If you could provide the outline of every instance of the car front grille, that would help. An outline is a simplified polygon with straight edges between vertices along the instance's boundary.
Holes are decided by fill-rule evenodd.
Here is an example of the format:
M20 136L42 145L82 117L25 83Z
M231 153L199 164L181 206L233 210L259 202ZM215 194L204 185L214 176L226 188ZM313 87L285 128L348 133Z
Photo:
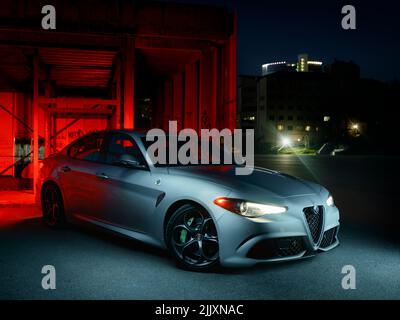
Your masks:
M333 244L336 241L337 227L334 227L324 232L324 233L320 246L322 248L326 248Z
M283 258L297 255L306 250L305 247L303 237L290 237L284 238L262 240L257 243L251 248L247 254L247 257L255 259L266 259Z
M321 206L317 206L315 207L307 207L303 209L304 214L308 225L309 230L311 234L314 244L316 244L320 238L321 232L322 232L323 218L323 207Z

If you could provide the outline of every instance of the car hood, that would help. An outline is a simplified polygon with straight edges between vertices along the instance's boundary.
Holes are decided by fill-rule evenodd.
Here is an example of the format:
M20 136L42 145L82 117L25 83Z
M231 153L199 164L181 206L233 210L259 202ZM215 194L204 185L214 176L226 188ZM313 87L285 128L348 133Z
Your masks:
M189 177L199 179L205 179L215 183L224 185L234 190L241 191L250 191L251 188L259 189L272 195L280 197L286 197L306 195L316 194L321 191L321 187L317 184L310 182L279 172L262 168L254 168L252 174L248 175L235 175L235 166L231 165L210 165L208 166L192 166L170 167L169 174Z

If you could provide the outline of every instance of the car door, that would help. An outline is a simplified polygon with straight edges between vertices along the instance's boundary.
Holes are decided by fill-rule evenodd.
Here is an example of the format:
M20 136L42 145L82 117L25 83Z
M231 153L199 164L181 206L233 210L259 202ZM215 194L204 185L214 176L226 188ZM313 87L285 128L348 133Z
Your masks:
M154 211L158 196L163 192L157 189L143 156L136 143L130 135L121 133L111 133L107 139L106 158L107 168L104 173L108 176L104 182L103 199L105 214L106 218L111 224L138 232L145 232L146 228L151 221L151 213ZM137 166L127 165L125 160L127 156L137 160Z
M100 191L98 182L102 180L99 176L102 172L104 168L104 159L105 133L97 133L84 137L71 146L68 150L66 159L60 168L60 180L68 212L73 215L77 216L88 217L101 218L101 204L98 199Z

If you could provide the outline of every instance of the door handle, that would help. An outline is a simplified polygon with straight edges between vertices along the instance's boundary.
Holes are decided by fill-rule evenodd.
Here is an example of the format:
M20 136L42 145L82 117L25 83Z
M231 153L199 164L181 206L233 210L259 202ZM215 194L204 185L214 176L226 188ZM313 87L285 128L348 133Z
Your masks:
M71 171L71 168L68 166L63 166L61 169L62 172L67 172Z
M110 178L105 174L103 173L98 173L95 175L99 178L105 180Z

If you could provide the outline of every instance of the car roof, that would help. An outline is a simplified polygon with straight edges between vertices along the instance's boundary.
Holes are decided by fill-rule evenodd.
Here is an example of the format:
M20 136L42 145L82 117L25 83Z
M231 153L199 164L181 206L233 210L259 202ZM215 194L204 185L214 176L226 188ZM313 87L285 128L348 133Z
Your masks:
M106 130L101 130L89 133L84 136L86 136L91 134L106 133L121 133L133 135L140 137L145 136L149 130L147 129L108 129ZM84 137L83 135L82 137Z

